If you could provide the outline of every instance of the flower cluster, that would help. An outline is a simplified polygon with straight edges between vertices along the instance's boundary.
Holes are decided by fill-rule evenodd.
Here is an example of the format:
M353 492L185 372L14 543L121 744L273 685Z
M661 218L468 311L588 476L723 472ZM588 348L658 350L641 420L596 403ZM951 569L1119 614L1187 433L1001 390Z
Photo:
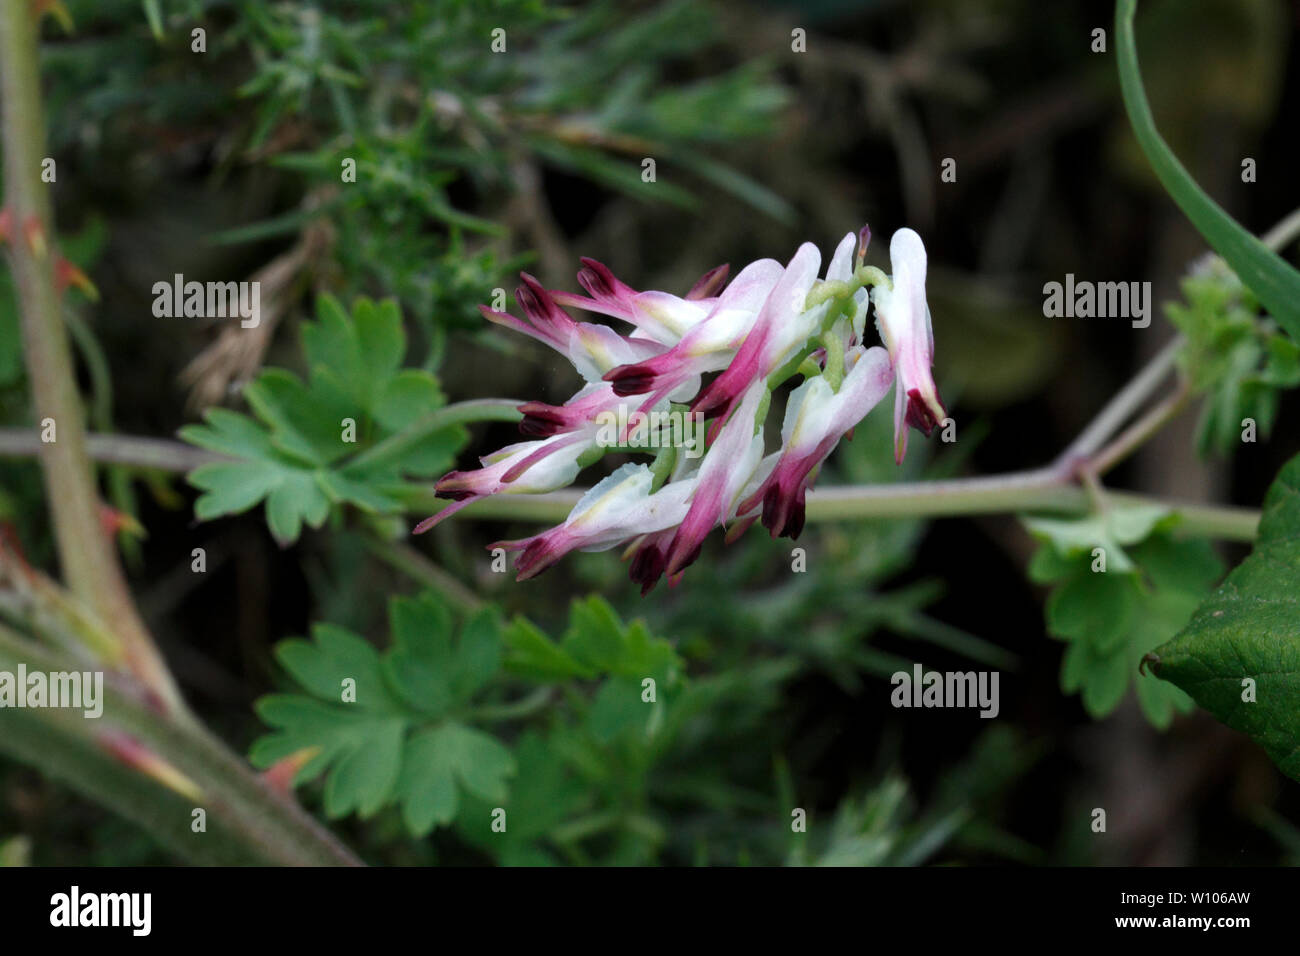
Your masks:
M599 551L622 545L644 594L665 574L674 584L714 527L723 526L731 542L760 517L773 536L797 537L803 527L806 491L835 445L895 387L895 460L903 461L909 425L928 435L946 417L932 375L933 338L925 293L926 253L919 235L908 228L897 231L890 242L892 277L863 263L870 232L866 228L840 241L822 278L818 248L805 242L785 266L769 258L750 263L729 283L725 264L705 274L684 297L629 288L598 261L585 258L577 279L586 295L547 289L526 273L516 294L524 319L480 306L486 319L532 337L565 355L587 383L564 405L521 404L523 441L488 455L477 470L450 472L436 484L437 494L453 502L414 530L419 534L475 499L495 494L542 493L572 484L581 469L613 450L653 454L653 461L622 466L587 491L562 524L532 537L491 545L517 552L518 580L535 576L571 550ZM765 454L764 426L773 390L798 374L803 380L788 396L779 449ZM707 451L681 455L666 426L634 426L683 420L707 423ZM632 327L627 336L604 324L576 321L567 308L608 316ZM873 309L883 348L864 342L866 320ZM621 422L616 440L609 441L609 421Z

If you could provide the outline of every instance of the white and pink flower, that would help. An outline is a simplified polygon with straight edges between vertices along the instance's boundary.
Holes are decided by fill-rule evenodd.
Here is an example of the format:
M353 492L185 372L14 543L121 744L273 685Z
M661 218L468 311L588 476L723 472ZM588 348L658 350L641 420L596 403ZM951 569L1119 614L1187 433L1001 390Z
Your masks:
M902 462L909 425L928 435L946 416L932 375L933 339L925 293L926 253L919 236L909 228L897 231L890 242L892 280L862 264L870 234L866 228L842 238L820 280L821 255L813 244L803 243L786 266L768 258L750 263L728 284L727 265L708 271L685 296L632 289L596 260L585 259L577 278L586 295L548 290L526 273L516 295L524 319L480 306L487 319L530 336L567 357L586 384L561 406L531 401L520 406L522 434L532 438L484 457L478 470L450 472L437 483L435 492L453 503L415 528L419 533L478 498L499 494L538 493L566 487L596 457L598 421L689 402L691 412L713 418L704 457L670 456L664 465L626 464L588 490L562 524L530 537L493 545L520 553L515 564L520 581L539 574L572 550L597 551L621 547L644 594L665 576L674 584L718 526L734 541L760 518L773 536L797 537L803 527L806 493L835 445L895 387L895 459ZM796 373L805 379L787 398L779 450L765 454L764 419L775 389ZM627 334L601 323L575 321L570 307L609 317L631 327ZM866 321L873 305L884 349L863 343Z

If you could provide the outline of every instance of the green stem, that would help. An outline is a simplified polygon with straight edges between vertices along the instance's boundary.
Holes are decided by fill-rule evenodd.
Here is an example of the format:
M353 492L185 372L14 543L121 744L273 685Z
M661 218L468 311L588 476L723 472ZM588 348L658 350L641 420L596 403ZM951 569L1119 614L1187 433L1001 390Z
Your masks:
M1181 518L1177 531L1186 536L1196 536L1247 543L1253 542L1257 534L1261 514L1259 510L1250 508L1171 502L1157 497L1125 492L1110 491L1107 495L1109 500L1132 505L1157 505L1170 508Z
M94 427L101 430L109 430L112 426L112 382L109 364L106 356L90 328L71 308L64 310L64 317L73 342L79 351L89 377L91 397L89 416Z
M376 444L347 463L348 470L363 469L372 464L399 459L434 433L447 427L479 421L519 422L523 417L516 407L521 403L510 399L482 399L455 403L436 410L418 422Z
M615 811L600 811L558 826L549 833L549 839L558 844L572 844L619 826L623 820L623 815Z
M1135 377L1110 399L1100 412L1058 458L1056 462L1064 468L1093 457L1119 428L1147 401L1174 367L1178 356L1187 341L1179 336L1165 345Z
M653 477L652 492L658 491L669 478L677 462L677 448L671 444L666 443L659 447L650 466L651 473Z
M821 338L826 357L824 374L833 391L838 392L844 376L845 359L842 339L832 331L826 331Z
M381 539L373 534L365 533L362 537L365 546L373 555L414 580L439 592L461 611L475 611L484 606L484 602L471 590L446 571L410 545Z
M1088 494L1064 472L1053 468L984 477L865 486L831 486L809 491L806 500L807 522L954 516L1042 511L1081 516L1092 510ZM1144 494L1108 491L1107 496L1111 501L1167 507L1183 516L1182 532L1248 542L1253 540L1260 514L1256 509L1184 503ZM566 518L583 493L582 488L534 495L499 495L478 500L464 509L460 514L491 520L558 522ZM450 503L433 496L431 487L424 498L413 497L413 506L434 512Z
M1120 463L1186 408L1192 397L1190 385L1184 380L1174 391L1135 422L1093 457L1089 464L1093 474L1099 477Z
M72 308L65 308L64 315L67 326L90 378L91 398L89 415L93 427L104 432L112 430L113 383L108 359L95 335L87 323ZM113 506L120 512L134 515L136 510L131 475L126 469L119 467L106 468L105 480ZM127 530L118 533L118 542L124 556L137 564L140 557L139 541Z
M553 687L543 686L538 688L519 700L507 704L479 706L475 708L466 715L467 719L483 722L498 722L525 719L542 710L551 703Z

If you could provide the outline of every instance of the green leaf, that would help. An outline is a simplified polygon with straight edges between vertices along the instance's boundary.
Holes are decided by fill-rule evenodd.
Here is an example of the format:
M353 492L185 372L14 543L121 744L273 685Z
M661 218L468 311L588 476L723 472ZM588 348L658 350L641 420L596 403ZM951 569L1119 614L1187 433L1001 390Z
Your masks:
M411 834L418 836L455 819L463 793L491 802L503 802L515 765L510 750L489 734L469 725L473 697L499 670L501 659L500 624L494 610L473 614L458 631L453 616L437 596L393 599L389 607L392 647L382 654L357 634L327 623L314 626L311 640L291 639L278 644L275 656L304 693L271 695L257 702L257 713L273 731L254 742L249 759L262 768L295 755L307 757L294 782L297 786L325 775L324 810L333 819L355 812L365 818L387 805L398 804Z
M277 456L268 459L243 462L219 463L201 466L188 476L192 485L206 492L196 501L195 512L200 521L225 515L242 513L265 498L268 523L274 537L283 545L295 540L304 521L314 527L320 527L328 513L328 501L315 485L311 474L283 464Z
M1266 496L1258 538L1251 555L1229 574L1221 587L1197 607L1190 621L1172 640L1157 647L1151 660L1151 670L1189 694L1199 704L1225 724L1254 738L1287 775L1300 781L1300 603L1300 460L1297 456L1282 469ZM1254 681L1253 693L1248 692L1248 681Z
M250 751L250 758L256 766L267 767L289 756L307 750L316 750L315 756L300 770L295 782L300 783L330 768L325 795L326 814L337 819L354 811L368 817L382 806L396 784L402 735L407 725L402 717L378 715L359 709L347 710L299 695L275 695L261 699L256 706L259 717L277 731L256 741Z
M256 380L244 388L243 396L261 419L271 425L271 443L282 452L311 466L328 464L347 453L348 448L342 437L343 419L357 415L358 409L338 401L336 395L323 395L310 389L290 372L274 368L263 371Z
M540 845L547 835L582 807L585 797L584 789L567 768L563 757L536 731L530 730L521 735L515 749L517 772L507 798L499 803L507 812L507 827L503 833L492 829L492 813L496 805L468 794L457 820L457 829L469 841L495 856L502 865L553 865L558 861Z
M270 461L251 461L246 463L220 463L201 466L190 474L189 479L194 486L207 492L196 503L196 516L201 520L208 520L222 515L242 513L260 502L283 480L284 471Z
M366 483L362 480L354 480L349 474L333 471L318 471L314 476L318 487L328 498L329 502L337 503L346 502L354 505L363 511L372 514L392 514L399 507L397 501L381 490Z
M387 379L376 395L373 411L376 421L384 428L394 432L407 428L444 404L444 399L435 376L425 370L405 369Z
M292 639L281 642L276 648L275 654L280 663L301 686L322 700L333 703L343 703L343 680L348 679L354 682L356 707L365 710L395 711L399 709L381 673L379 653L370 643L343 628L324 623L313 626L311 641Z
M1106 655L1115 652L1126 639L1133 625L1141 596L1135 575L1115 573L1094 573L1090 572L1075 575L1053 591L1046 608L1048 630L1055 636L1065 639L1081 639L1089 641L1100 655Z
M642 699L642 688L640 682L632 679L615 677L605 681L597 692L586 715L586 725L596 742L607 744L626 732L644 728L658 702L648 703Z
M365 722L366 733L356 737L356 744L341 756L328 779L324 795L324 804L327 815L337 818L354 811L363 818L368 818L384 806L397 782L402 758L402 744L406 723L398 719L376 719Z
M180 431L180 437L200 447L226 455L251 459L272 457L273 452L269 433L255 421L243 415L221 408L212 408L205 414L206 426L186 425Z
M516 765L510 751L491 736L460 724L448 723L415 735L408 744L404 771L397 786L397 795L403 806L403 817L411 834L421 836L437 826L448 824L456 818L460 803L458 790L462 789L489 802L502 802L508 793L508 779L515 773Z
M495 611L486 609L471 616L461 630L459 640L454 640L451 615L444 605L429 595L419 598L397 598L391 604L393 647L386 657L385 666L389 679L409 705L431 714L440 715L452 704L468 700L496 674L501 664L501 641L500 626Z
M554 642L534 624L526 619L519 617L511 622L504 635L507 648L506 665L512 672L541 681L561 680L575 678L587 678L595 676L595 670L581 663Z
M142 0L142 5L151 33L156 41L163 41L163 27L160 0Z
M1234 220L1199 187L1159 134L1144 91L1138 65L1133 25L1137 0L1118 0L1116 8L1116 47L1122 95L1135 136L1164 187L1206 240L1258 297L1263 306L1295 340L1300 340L1300 273Z
M1174 539L1161 528L1165 519L1152 512L1137 512L1117 521L1051 522L1050 535L1038 529L1045 542L1029 563L1030 579L1054 585L1045 605L1046 628L1053 636L1069 642L1061 660L1061 689L1066 693L1079 693L1085 710L1094 718L1105 717L1119 704L1133 678L1141 708L1154 726L1165 729L1176 713L1191 710L1192 702L1186 695L1138 670L1143 656L1186 624L1196 605L1224 570L1207 541ZM1099 530L1112 541L1125 543L1124 570L1099 571L1088 549Z
M297 539L304 521L314 527L320 527L328 513L328 502L310 473L287 473L268 496L266 507L268 526L274 538L283 545Z
M243 391L255 418L216 408L205 412L205 424L184 426L179 433L184 440L235 460L203 466L190 473L189 481L203 492L194 508L200 521L242 512L265 500L269 530L283 546L298 540L303 526L321 527L333 509L349 504L374 515L400 513L404 481L438 474L447 469L469 436L459 424L430 430L429 418L445 401L436 378L425 370L400 368L407 345L397 304L358 299L350 314L334 297L320 296L315 323L305 323L300 336L310 373L307 382L285 369L266 368ZM358 465L357 458L383 441L385 449Z
M497 612L491 608L484 608L467 619L462 629L456 670L453 675L453 689L459 697L468 698L489 682L501 668L502 658L501 623Z

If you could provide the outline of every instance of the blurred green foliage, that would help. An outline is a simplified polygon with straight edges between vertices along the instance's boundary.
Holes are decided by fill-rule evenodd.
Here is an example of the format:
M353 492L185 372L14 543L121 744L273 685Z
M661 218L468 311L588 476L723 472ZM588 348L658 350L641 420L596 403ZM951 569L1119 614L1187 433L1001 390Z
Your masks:
M1197 433L1197 445L1202 454L1229 455L1242 446L1243 436L1249 431L1255 441L1266 439L1273 429L1282 392L1300 384L1300 346L1261 313L1253 294L1218 260L1211 261L1206 274L1190 276L1181 282L1185 301L1166 304L1166 316L1189 340L1179 359L1194 391L1206 393Z

